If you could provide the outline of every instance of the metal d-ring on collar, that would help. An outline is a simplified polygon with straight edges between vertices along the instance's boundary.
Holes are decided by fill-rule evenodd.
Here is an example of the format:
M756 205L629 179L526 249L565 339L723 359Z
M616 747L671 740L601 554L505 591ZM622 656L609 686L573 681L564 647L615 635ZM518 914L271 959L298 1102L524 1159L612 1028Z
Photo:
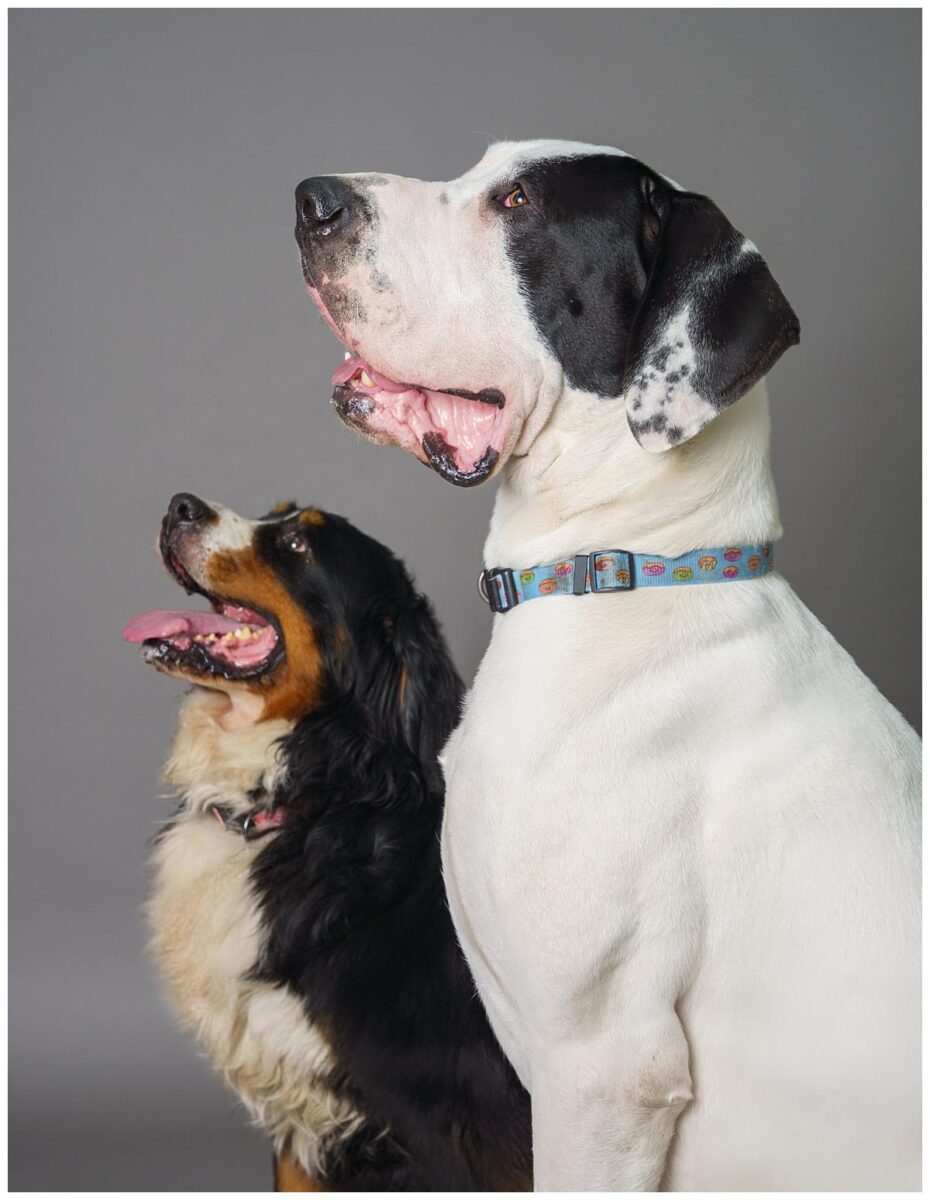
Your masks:
M231 832L238 833L247 841L255 840L280 828L284 823L286 816L286 809L281 806L270 808L256 808L246 813L236 813L230 806L215 804L210 806L210 811L219 824Z

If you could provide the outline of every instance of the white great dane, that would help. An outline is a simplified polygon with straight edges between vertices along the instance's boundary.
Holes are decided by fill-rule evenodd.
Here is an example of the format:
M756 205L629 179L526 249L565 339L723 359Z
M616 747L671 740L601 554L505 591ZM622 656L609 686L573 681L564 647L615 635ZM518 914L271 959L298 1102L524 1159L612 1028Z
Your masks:
M769 462L769 414L763 376L800 334L797 320L756 248L712 204L614 149L559 142L494 144L476 167L449 184L370 174L310 178L297 189L297 235L306 282L322 314L350 352L332 379L341 419L377 442L398 444L458 486L501 476L484 564L514 569L492 576L499 615L460 724L443 753L448 787L442 851L453 919L498 1037L532 1095L536 1186L540 1190L918 1189L920 1176L919 875L919 739L776 572L709 586L643 587L515 602L530 568L613 548L662 559L714 547L776 542L781 530ZM841 529L826 554L844 553L851 531Z

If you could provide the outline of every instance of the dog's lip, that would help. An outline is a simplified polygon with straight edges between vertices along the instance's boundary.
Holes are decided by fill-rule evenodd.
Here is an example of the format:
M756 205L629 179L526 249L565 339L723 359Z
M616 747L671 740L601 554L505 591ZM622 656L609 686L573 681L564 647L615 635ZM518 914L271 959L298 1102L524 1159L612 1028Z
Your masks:
M384 392L397 394L414 391L444 395L490 405L499 409L506 407L503 393L494 388L485 388L477 392L468 389L448 387L428 387L419 383L398 382L378 371L359 355L347 352L345 360L332 374L331 383L334 387L359 379L360 383L355 386L356 391Z
M342 419L375 440L399 445L430 466L445 479L460 486L470 486L487 478L498 461L507 436L510 421L494 398L477 401L469 397L397 382L386 377L356 356L351 356L333 375L333 403Z
M346 340L336 324L320 294L319 290L315 287L313 283L307 282L307 288L309 293L324 320L339 341L346 345Z

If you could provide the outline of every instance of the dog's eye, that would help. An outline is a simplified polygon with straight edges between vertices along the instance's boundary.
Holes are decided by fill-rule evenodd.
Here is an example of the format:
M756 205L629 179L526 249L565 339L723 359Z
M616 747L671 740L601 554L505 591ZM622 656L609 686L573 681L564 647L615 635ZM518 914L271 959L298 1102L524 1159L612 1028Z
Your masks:
M517 185L511 192L501 198L500 202L506 208L516 208L521 207L530 203L522 185Z
M308 548L308 543L306 537L300 532L296 530L291 530L283 535L283 543L289 550L297 554L303 554L307 552Z

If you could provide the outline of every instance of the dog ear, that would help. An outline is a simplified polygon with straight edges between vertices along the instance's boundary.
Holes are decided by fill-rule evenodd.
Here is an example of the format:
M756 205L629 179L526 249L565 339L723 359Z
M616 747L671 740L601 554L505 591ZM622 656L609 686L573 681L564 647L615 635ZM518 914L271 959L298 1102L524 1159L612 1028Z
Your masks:
M754 244L742 236L707 197L679 191L648 177L643 183L645 214L643 238L646 254L653 253L647 282L632 324L626 354L623 395L630 427L641 447L658 453L693 437L702 427L746 393L800 337L799 321Z
M384 621L384 629L391 653L392 667L377 694L377 702L383 728L396 730L413 754L428 768L438 770L438 755L460 716L463 687L448 652L437 621L426 598L418 595L413 603Z

